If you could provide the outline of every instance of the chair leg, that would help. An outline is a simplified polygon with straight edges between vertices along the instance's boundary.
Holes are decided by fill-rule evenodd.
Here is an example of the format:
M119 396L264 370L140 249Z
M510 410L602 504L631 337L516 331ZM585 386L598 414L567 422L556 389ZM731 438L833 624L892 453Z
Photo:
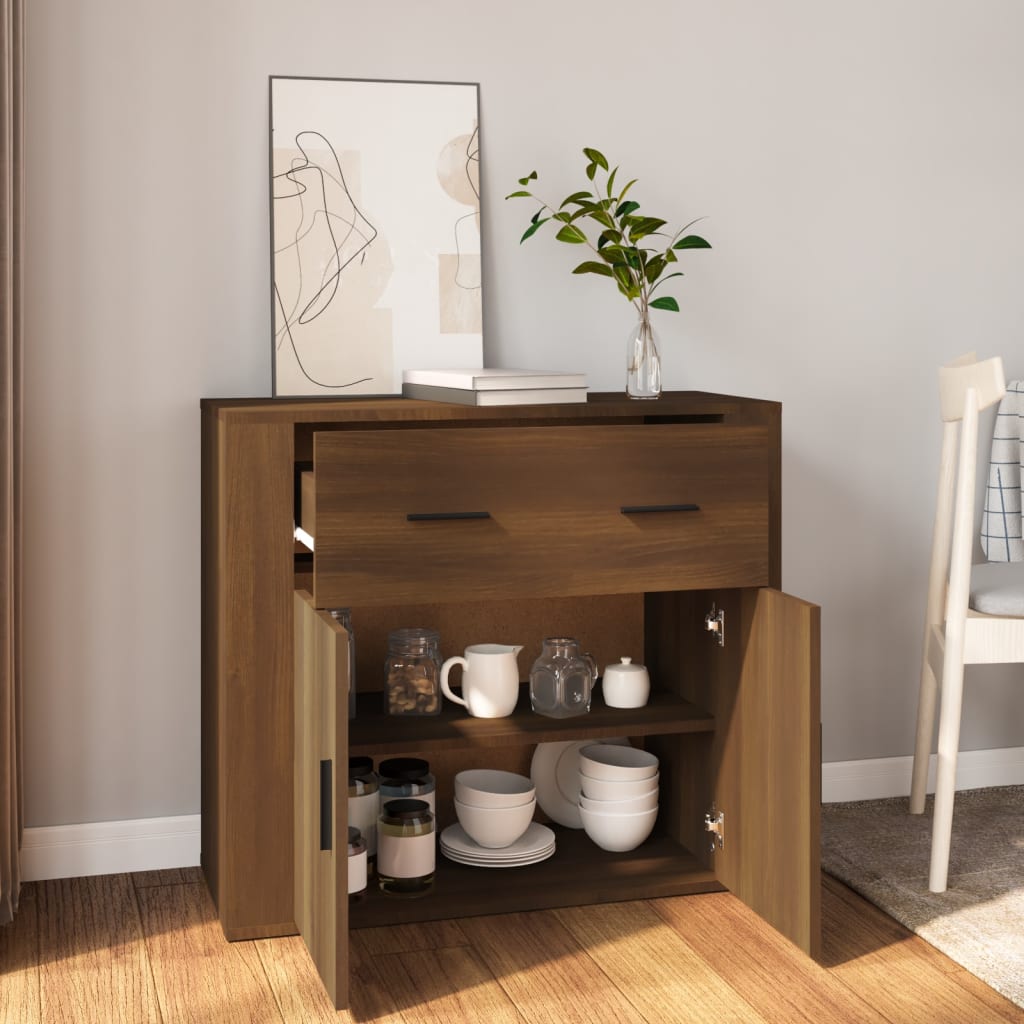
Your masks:
M959 739L961 719L964 668L962 661L950 665L947 660L943 670L943 681L939 725L936 783L929 880L929 891L943 893L947 887Z
M912 814L924 813L926 796L928 775L937 699L938 685L929 663L926 645L922 664L916 737L913 761L909 809Z

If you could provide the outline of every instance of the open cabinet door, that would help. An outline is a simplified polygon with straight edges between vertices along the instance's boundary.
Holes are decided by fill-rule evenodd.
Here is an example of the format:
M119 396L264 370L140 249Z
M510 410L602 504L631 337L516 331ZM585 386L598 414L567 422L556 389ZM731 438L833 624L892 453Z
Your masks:
M725 643L714 671L716 733L714 759L717 764L715 787L716 812L723 814L723 842L714 855L715 876L736 896L813 958L820 957L820 814L821 790L820 719L820 608L767 588L721 592L719 606L725 610Z
M309 593L296 590L294 599L295 617L295 921L335 1008L348 1006L348 886L347 882L348 792L348 662L349 634L329 613L316 609Z

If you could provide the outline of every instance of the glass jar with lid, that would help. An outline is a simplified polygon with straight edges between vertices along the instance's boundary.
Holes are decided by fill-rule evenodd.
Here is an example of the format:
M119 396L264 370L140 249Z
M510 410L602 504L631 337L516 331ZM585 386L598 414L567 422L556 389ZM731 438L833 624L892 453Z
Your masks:
M400 757L382 760L378 767L378 774L381 804L393 799L414 798L425 801L433 814L435 810L435 799L436 781L426 760L413 757Z
M579 652L578 640L566 637L550 637L543 640L542 653L532 666L530 676L530 697L533 710L548 717L559 718L577 716L589 712L596 667L590 655Z
M439 633L435 630L419 627L409 627L391 631L388 635L388 651L385 666L385 696L387 713L394 715L437 715L441 709L440 671L441 666Z
M376 828L380 810L379 778L373 768L373 759L367 756L355 756L349 758L348 776L348 825L360 830L367 849L368 870L372 873L376 860L377 835Z
M349 826L347 849L348 858L347 863L347 876L348 882L347 889L350 902L356 902L361 899L367 888L368 865L367 850L367 845L359 829Z
M349 608L337 608L329 610L330 615L345 629L348 635L348 719L354 719L356 712L355 647L354 635L351 622L351 613Z
M406 898L413 898L425 895L433 886L436 855L434 817L427 803L423 800L408 798L384 802L378 824L378 883L381 891L389 895Z

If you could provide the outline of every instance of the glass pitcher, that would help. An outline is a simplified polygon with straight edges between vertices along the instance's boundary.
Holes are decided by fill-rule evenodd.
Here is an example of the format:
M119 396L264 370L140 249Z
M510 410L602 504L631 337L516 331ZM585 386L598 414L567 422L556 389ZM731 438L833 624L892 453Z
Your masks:
M597 668L590 654L580 653L578 641L565 637L544 638L541 655L533 664L530 675L530 698L533 711L549 717L562 718L586 714L590 709L592 691Z

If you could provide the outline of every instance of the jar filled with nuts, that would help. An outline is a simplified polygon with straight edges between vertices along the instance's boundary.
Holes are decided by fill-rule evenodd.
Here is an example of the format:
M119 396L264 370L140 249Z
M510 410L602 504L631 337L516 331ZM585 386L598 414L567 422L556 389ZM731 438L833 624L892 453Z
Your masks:
M417 627L392 630L388 635L388 654L385 666L385 696L387 713L394 715L437 715L441 709L440 672L440 637L438 631Z

